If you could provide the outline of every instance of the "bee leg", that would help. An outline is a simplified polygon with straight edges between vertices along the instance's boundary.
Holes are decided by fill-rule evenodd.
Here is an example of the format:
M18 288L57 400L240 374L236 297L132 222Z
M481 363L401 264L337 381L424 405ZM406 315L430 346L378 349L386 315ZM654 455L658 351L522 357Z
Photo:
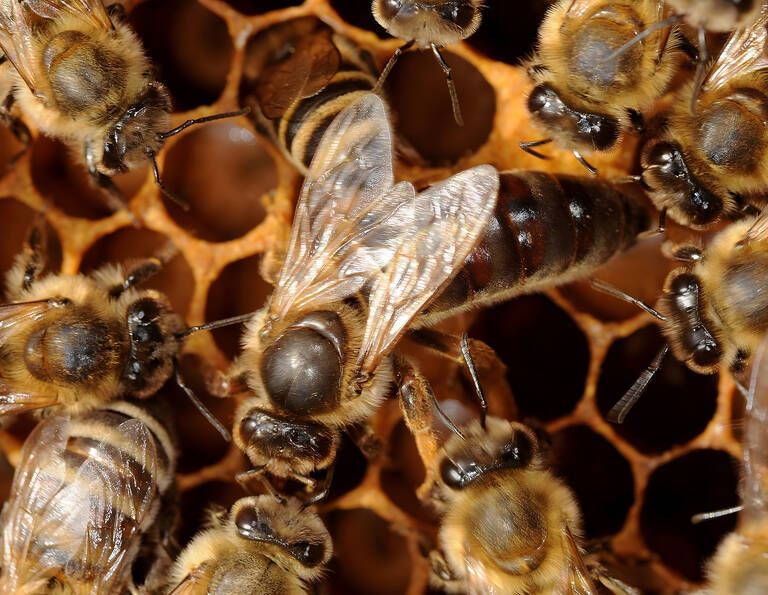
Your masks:
M372 92L376 94L380 93L385 81L401 54L411 48L414 44L416 40L412 40L399 47L398 47L390 58L382 71L376 84Z
M126 198L110 177L104 174L97 169L90 145L86 143L85 154L85 159L91 179L100 187L106 191L103 195L106 206L113 212L126 211L135 227L139 227L139 224L132 212L129 210Z
M646 131L645 122L642 114L635 110L628 107L627 112L630 122L635 130L637 134L641 135Z
M10 159L8 166L10 167L22 156L26 153L31 143L31 134L29 130L22 120L12 114L11 109L15 101L15 97L13 93L9 93L5 98L0 106L0 120L8 126L12 133L23 146L23 149L17 154Z
M44 223L37 221L30 231L22 253L18 258L17 265L22 269L23 273L21 280L21 290L27 290L38 279L45 266L45 249L47 242Z
M302 504L302 510L326 499L330 490L336 467L336 461L335 459L331 466L327 469L323 478L320 484L315 486L315 492L307 501Z
M114 286L109 290L108 295L113 299L119 298L123 292L146 281L161 271L164 263L158 258L152 257L140 263L131 269L125 276L123 282Z
M126 13L125 8L121 2L116 2L105 8L112 23L121 23L126 21Z
M375 432L369 423L363 423L353 427L348 427L346 430L347 435L354 441L358 448L368 461L373 461L379 458L383 450L383 442L375 433Z
M430 573L432 578L439 584L438 587L448 591L448 587L455 585L461 580L453 573L444 556L440 551L435 549L429 552Z
M240 473L235 476L236 480L245 491L250 494L256 493L251 488L251 483L253 479L258 479L264 488L275 500L278 504L285 504L285 499L278 492L265 475L267 465L261 465Z
M702 252L701 248L689 244L679 245L675 245L669 242L665 242L662 246L662 254L667 258L692 263L699 261L702 257Z
M435 44L431 44L431 48L433 52L444 72L449 91L454 119L459 126L463 126L464 124L457 93L452 75L452 71L450 67L444 59L438 48Z

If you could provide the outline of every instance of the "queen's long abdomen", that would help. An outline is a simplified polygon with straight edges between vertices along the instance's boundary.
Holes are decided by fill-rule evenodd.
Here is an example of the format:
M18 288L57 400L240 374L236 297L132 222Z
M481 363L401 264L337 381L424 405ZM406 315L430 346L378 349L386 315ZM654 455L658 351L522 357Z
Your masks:
M620 192L615 185L599 179L531 171L509 171L502 174L497 207L484 236L470 254L454 279L418 320L414 327L428 326L468 308L497 303L519 294L535 291L547 286L563 283L588 274L616 254L633 244L638 234L648 228L649 217L642 204Z

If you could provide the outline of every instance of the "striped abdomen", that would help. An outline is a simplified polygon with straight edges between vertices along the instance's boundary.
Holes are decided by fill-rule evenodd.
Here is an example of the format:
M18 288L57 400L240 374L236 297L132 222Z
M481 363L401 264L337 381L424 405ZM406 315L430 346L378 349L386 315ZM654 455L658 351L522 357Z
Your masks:
M138 552L142 535L153 523L163 494L173 479L175 456L168 434L162 426L144 410L128 402L116 402L108 408L94 411L81 417L55 416L43 420L29 436L22 450L20 463L15 474L10 499L5 506L2 517L3 544L0 592L14 592L25 588L33 592L36 585L56 584L62 592L83 593L105 593L122 592L129 578L132 564Z
M588 274L618 252L632 245L638 233L647 229L650 220L643 206L619 192L615 186L600 179L526 171L509 171L500 175L501 184L496 210L483 237L472 251L457 275L414 326L428 326L470 307L476 307L500 302L519 294L541 290L545 286L563 283Z
M319 143L325 131L338 113L351 103L374 88L378 78L378 72L369 54L355 45L352 41L335 33L332 39L341 55L341 63L339 69L323 90L312 96L295 101L279 119L271 120L275 137L280 147L302 173L306 173Z

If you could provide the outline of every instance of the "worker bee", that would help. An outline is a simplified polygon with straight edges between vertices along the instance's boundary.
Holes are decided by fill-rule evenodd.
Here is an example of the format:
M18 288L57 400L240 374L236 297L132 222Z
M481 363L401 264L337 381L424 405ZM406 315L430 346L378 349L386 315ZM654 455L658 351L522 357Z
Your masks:
M151 396L175 373L176 381L206 418L228 440L230 435L185 385L177 366L177 358L185 336L210 325L187 328L183 321L171 308L165 296L153 290L135 288L162 269L163 263L159 258L149 258L128 269L110 265L88 275L43 274L45 238L40 227L36 226L6 279L9 302L0 306L0 416L38 409L62 409L72 414L81 414L126 394L138 399Z
M768 171L763 158L768 142L763 123L768 104L768 88L764 53L767 37L768 9L764 9L754 24L731 35L716 61L711 66L703 82L692 114L688 107L697 88L693 82L681 89L671 105L666 128L659 136L646 144L641 155L642 179L649 188L649 194L658 208L666 210L673 219L685 225L702 228L722 218L734 218L743 214L746 200L764 203L757 195L768 189Z
M553 141L573 151L576 158L592 172L597 173L584 159L582 155L610 149L617 141L620 131L628 129L643 129L642 113L653 105L665 90L675 72L679 54L669 28L656 29L645 38L613 58L611 54L649 25L663 19L666 9L662 0L624 0L609 2L601 0L559 0L549 11L539 30L539 44L536 54L524 64L535 86L528 98L527 106L535 126L546 132L548 139L521 143L521 148L542 157L531 148Z
M430 585L450 593L503 593L511 595L533 593L597 593L591 573L584 561L581 546L581 514L573 492L548 469L545 449L537 433L523 424L484 415L459 429L442 411L427 381L406 364L400 367L400 401L406 423L413 434L427 469L426 479L419 491L420 496L430 502L442 517L438 535L439 549L430 553ZM453 433L442 445L432 415L436 410ZM599 579L615 593L638 593L619 581L600 575Z
M454 117L459 126L464 124L451 70L440 52L439 48L456 43L473 35L480 27L482 0L373 0L372 9L375 20L393 36L408 41L397 49L386 65L379 80L379 86L383 83L401 54L414 45L421 48L430 48L445 74L451 100Z
M85 164L93 180L108 191L106 197L114 211L124 208L124 198L109 177L135 167L149 160L152 164L156 182L166 195L186 207L186 203L163 185L159 177L155 156L166 139L191 124L234 115L223 114L186 122L182 127L165 132L170 124L171 99L167 89L153 77L153 70L135 33L116 16L119 10L107 11L100 0L76 2L41 0L8 0L0 3L0 47L13 68L7 67L8 76L13 78L12 94L2 102L6 118L13 103L17 103L23 115L45 134L62 139L83 155Z
M692 370L704 374L714 374L725 364L733 374L743 371L768 329L768 296L764 290L768 264L768 210L756 218L752 217L732 224L715 236L705 251L691 245L677 246L672 253L675 258L687 261L686 265L671 272L666 279L663 292L655 309L615 289L596 283L597 288L638 305L661 321L661 328L675 356ZM652 363L614 408L609 417L621 422L660 366L669 346L664 346Z
M223 595L231 593L251 594L272 593L299 594L310 593L308 584L318 580L332 554L331 537L319 516L295 499L277 500L268 495L243 498L234 503L228 515L211 514L210 527L198 534L179 556L172 573L172 595Z
M369 53L361 49L351 40L334 32L329 26L313 17L303 17L273 26L253 37L247 45L240 94L242 104L251 108L250 115L259 130L272 139L281 151L302 174L306 174L321 138L335 116L350 103L375 87L378 72Z
M236 444L248 455L256 470L316 485L308 473L330 467L338 444L339 428L368 419L384 396L392 378L390 352L408 326L458 270L491 218L498 189L498 172L488 164L466 170L417 194L408 181L393 185L392 136L385 106L379 97L369 93L346 107L328 128L316 152L297 205L290 244L275 288L266 307L247 323L242 354L229 374L233 384L246 384L254 394L238 409L233 433Z
M514 170L502 172L496 209L485 233L452 281L413 324L412 328L431 326L444 319L472 307L486 306L504 301L516 295L538 291L553 285L562 284L587 275L619 252L633 245L638 235L649 227L650 220L643 204L620 191L615 185L599 179L531 171Z
M10 494L0 517L2 528L2 569L0 573L0 590L4 593L122 593L131 583L131 567L139 551L142 535L152 527L161 505L162 498L173 482L177 451L166 428L146 410L128 401L116 401L102 409L94 410L82 416L54 415L42 420L28 437L22 449Z
M724 538L708 565L709 585L704 591L713 595L754 594L765 592L768 588L768 487L766 480L768 444L766 440L765 422L768 411L768 340L764 339L756 352L747 399L746 420L744 431L744 477L742 503L737 529Z
M150 259L127 271L120 267L108 266L87 276L52 274L42 276L44 239L39 227L35 227L23 252L18 256L6 279L9 302L0 306L0 414L11 414L39 408L62 408L73 414L80 414L125 394L140 398L148 397L157 391L173 372L175 357L181 346L181 335L186 327L180 317L172 311L165 297L153 290L139 290L134 287L161 269L159 259Z

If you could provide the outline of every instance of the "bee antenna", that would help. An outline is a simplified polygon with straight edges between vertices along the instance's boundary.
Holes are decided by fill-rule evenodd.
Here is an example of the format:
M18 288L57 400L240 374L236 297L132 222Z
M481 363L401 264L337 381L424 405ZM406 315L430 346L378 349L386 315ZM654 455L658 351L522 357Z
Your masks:
M519 143L519 148L523 150L523 151L540 159L545 160L549 159L549 157L533 149L535 147L541 146L552 142L552 138L543 139L534 141L525 141Z
M483 392L472 356L469 347L467 332L461 334L461 351L462 355L471 377L474 389L475 395L480 403L481 409L481 425L484 430L486 429L486 422L488 407L487 401Z
M666 317L644 302L602 281L590 277L589 281L592 287L598 291L608 294L627 302L632 303L661 321L666 321Z
M622 397L611 409L608 413L607 418L610 422L619 424L623 423L628 413L635 404L646 389L653 377L660 368L664 358L668 352L669 346L665 344L655 357L654 359Z
M372 91L375 94L379 94L385 81L401 54L411 48L414 44L416 40L411 40L399 47L398 47L390 58L382 71L376 84Z
M702 522L719 518L740 512L743 510L743 505L737 505L732 507L708 512L695 514L691 518L691 524L698 524Z
M674 24L684 17L681 15L676 15L655 23L640 33L635 36L612 53L598 61L598 63L602 63L610 61L616 58L623 53L633 45L641 41L656 31L660 29Z
M180 125L166 132L156 134L156 139L162 141L183 131L188 127L212 121L245 115L251 112L251 107L246 107L240 110L216 114L195 119L189 119Z
M587 161L577 150L573 150L572 153L578 162L593 176L598 176L598 170Z
M700 93L707 63L709 60L706 38L706 29L701 25L698 30L699 54L694 83L693 92L689 107L690 114L695 114L695 106Z
M151 163L155 183L165 195L185 211L189 211L190 207L189 203L184 199L179 196L164 184L161 180L155 154L154 151L147 148L146 152L147 156Z
M213 415L185 382L181 373L178 360L174 360L174 365L175 377L177 384L184 392L190 400L211 425L216 429L226 442L231 442L231 436L229 432Z
M236 316L195 326L189 327L181 333L177 334L177 338L185 338L193 333L205 330L209 330L237 324L245 322L254 316L253 312Z

